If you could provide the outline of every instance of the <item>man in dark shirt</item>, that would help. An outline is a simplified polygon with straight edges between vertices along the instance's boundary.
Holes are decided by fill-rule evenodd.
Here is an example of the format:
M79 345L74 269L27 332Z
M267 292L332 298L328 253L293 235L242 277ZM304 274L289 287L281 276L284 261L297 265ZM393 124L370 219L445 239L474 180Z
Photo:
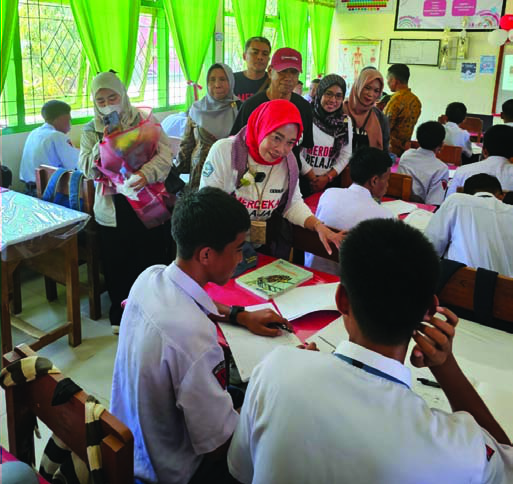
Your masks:
M299 159L299 152L302 147L309 148L314 147L313 138L313 120L311 106L306 100L292 91L297 84L299 75L302 71L302 58L299 52L290 48L281 48L276 51L272 58L268 71L269 72L270 84L266 91L256 94L242 104L230 134L235 135L246 125L249 117L254 110L260 105L271 100L278 99L285 99L290 101L297 107L300 112L303 124L303 135L298 145L294 149L295 156Z
M268 79L267 68L270 57L271 45L268 39L261 37L252 37L246 41L243 58L247 66L246 70L234 73L235 80L234 93L243 102L256 93Z

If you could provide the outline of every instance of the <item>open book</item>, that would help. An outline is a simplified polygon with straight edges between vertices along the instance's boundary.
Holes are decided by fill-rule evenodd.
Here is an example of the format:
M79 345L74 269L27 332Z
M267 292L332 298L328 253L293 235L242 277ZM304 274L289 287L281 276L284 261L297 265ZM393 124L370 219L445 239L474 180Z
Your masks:
M348 340L349 338L348 334L345 328L342 316L341 316L307 339L307 343L315 343L320 352L327 353L333 353L342 340Z

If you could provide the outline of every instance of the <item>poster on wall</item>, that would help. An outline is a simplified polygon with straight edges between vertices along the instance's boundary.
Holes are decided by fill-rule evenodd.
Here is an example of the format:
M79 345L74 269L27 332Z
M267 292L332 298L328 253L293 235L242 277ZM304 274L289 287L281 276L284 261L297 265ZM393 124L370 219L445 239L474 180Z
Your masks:
M477 65L476 63L471 63L463 62L461 65L461 79L465 81L474 81L476 77Z
M337 13L391 13L395 12L396 0L338 0L336 4L336 9Z
M378 68L379 64L381 45L381 41L377 40L340 40L338 66L338 73L343 77L346 82L348 92L361 71L365 67L370 66Z
M396 12L395 31L416 30L442 30L446 28L458 30L464 27L468 30L479 31L488 31L498 28L500 19L504 12L506 0L398 0Z
M480 66L479 73L482 74L492 74L496 71L495 70L496 57L492 55L493 56L487 55L482 55L480 58Z

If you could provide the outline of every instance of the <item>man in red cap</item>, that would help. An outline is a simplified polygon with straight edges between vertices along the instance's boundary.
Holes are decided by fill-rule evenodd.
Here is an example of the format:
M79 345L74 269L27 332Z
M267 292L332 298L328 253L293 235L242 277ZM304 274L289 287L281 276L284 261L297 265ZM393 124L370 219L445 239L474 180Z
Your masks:
M301 96L293 92L294 88L298 83L299 75L302 71L302 55L297 51L290 48L281 48L276 51L273 56L268 71L269 72L270 84L266 91L256 94L243 103L232 128L231 135L237 134L247 123L249 117L254 110L260 105L271 100L280 99L286 99L293 103L298 109L301 115L304 130L302 139L299 144L293 149L297 159L298 158L300 147L309 148L314 147L312 128L313 118L310 104Z

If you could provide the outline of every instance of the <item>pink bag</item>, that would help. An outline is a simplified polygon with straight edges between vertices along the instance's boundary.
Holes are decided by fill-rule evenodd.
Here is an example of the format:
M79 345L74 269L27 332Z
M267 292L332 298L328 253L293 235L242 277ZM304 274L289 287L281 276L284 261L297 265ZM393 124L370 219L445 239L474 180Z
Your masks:
M117 193L117 185L123 185L128 178L145 164L152 159L156 152L161 130L160 125L151 120L151 108L138 108L141 112L141 122L136 126L124 131L105 136L99 146L100 158L96 165L103 175L97 180L103 184L103 195L111 195ZM128 201L140 219L147 228L153 228L169 220L170 214L166 206L168 195L163 182L157 182L146 186L137 192L137 200L126 197Z

